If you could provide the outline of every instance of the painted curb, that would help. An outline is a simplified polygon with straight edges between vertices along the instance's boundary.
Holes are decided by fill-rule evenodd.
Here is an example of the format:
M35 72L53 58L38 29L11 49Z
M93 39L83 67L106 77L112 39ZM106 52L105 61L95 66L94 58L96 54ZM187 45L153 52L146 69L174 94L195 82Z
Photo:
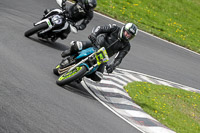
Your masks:
M96 99L106 107L122 119L124 120L132 126L139 130L139 131L147 133L175 133L172 130L158 122L158 121L148 114L143 111L141 107L134 103L134 102L131 98L123 88L123 86L130 82L137 81L149 82L155 84L164 85L177 88L183 89L189 91L200 93L200 90L199 90L183 85L169 81L159 78L144 74L128 70L117 68L113 73L108 75L107 73L104 73L104 77L100 83L97 83L91 80L86 78L81 82L84 88Z

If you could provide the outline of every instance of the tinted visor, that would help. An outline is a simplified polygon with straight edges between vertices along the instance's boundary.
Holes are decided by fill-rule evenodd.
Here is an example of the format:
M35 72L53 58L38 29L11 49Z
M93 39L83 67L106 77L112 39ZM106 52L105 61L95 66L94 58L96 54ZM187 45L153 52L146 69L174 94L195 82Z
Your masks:
M127 37L125 38L129 40L133 38L135 36L133 34L125 30L124 32L124 36Z

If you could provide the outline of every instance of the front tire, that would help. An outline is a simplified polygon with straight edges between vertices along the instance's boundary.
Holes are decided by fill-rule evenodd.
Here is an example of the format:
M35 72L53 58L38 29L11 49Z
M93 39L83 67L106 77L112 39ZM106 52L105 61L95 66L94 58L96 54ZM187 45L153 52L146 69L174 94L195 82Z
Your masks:
M24 36L28 37L38 32L39 31L43 30L47 28L48 28L48 27L47 23L42 23L38 25L37 25L31 29L25 32Z
M83 77L87 71L87 70L86 66L81 66L77 67L74 69L61 75L56 82L59 86L63 86L70 83L70 82L83 78Z

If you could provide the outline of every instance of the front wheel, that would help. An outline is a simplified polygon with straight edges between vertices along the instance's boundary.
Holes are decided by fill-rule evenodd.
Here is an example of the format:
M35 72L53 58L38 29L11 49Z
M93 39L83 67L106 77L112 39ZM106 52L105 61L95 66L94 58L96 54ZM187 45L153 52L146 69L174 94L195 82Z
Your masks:
M31 29L25 32L24 36L28 37L38 32L39 31L43 30L47 28L48 28L48 27L47 23L42 23L38 25L37 25Z
M83 77L85 74L87 70L88 69L84 66L79 66L77 67L72 70L61 75L56 82L59 86L63 86L70 83L70 82L83 78Z

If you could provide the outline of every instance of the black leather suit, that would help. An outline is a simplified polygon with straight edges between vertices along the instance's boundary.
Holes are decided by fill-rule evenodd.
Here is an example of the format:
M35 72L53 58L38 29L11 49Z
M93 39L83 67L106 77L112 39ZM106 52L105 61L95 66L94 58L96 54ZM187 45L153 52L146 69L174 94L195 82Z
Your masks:
M113 24L114 25L102 26L97 26L97 27L93 29L92 33L97 37L96 45L99 45L101 47L105 47L107 51L109 57L111 57L116 54L118 53L118 54L114 61L114 67L118 66L129 51L131 46L128 40L124 40L119 38L120 34L121 28ZM84 49L88 47L92 46L92 43L90 42L83 42L83 49Z
M74 0L75 2L75 4L74 4L68 8L67 7L66 13L68 14L67 17L75 23L79 22L81 20L83 21L80 23L81 24L77 26L78 30L84 30L89 22L92 20L93 16L93 10L87 10L85 6L85 4L83 4L83 1L85 0Z
M131 46L128 40L121 39L119 38L120 34L121 28L113 24L114 25L109 24L111 25L103 26L97 26L97 27L93 29L92 34L93 34L97 37L96 44L99 47L105 47L107 51L109 57L111 57L116 54L117 54L116 58L114 60L113 64L114 68L118 66L121 62L124 57L126 56L129 51ZM82 42L83 46L83 49L87 48L92 46L92 44L89 40L89 42ZM105 65L104 63L103 65L99 67L98 72L99 70L102 74L103 73ZM90 78L97 81L99 79L95 79L95 73L91 75L90 74Z
M65 6L65 12L66 16L77 29L78 30L84 30L89 22L92 20L93 16L93 9L87 9L85 6L85 4L83 4L84 0L74 0L75 2L74 4L67 8ZM70 31L70 27L67 28L67 29L60 33L60 35L59 35L61 39L63 39L67 38L68 34L72 31ZM55 14L58 12L51 12L48 16L44 16L47 17L53 15L51 14ZM80 21L82 20L79 25L75 24ZM46 15L48 13L47 11Z

